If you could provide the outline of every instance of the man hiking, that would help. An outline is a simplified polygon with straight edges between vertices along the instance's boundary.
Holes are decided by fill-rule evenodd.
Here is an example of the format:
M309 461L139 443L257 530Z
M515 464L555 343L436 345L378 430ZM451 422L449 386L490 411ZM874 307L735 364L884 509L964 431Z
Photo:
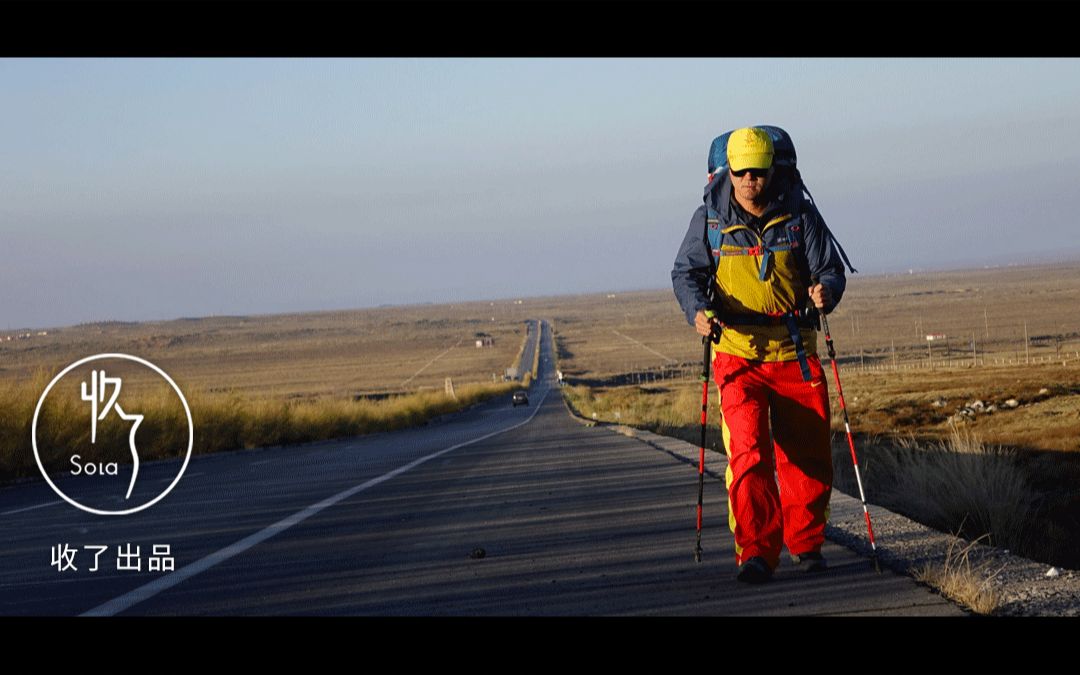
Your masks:
M673 290L689 322L702 337L720 328L719 342L712 345L712 370L721 397L721 426L728 463L726 474L729 522L734 538L738 580L750 583L768 582L779 562L782 545L786 545L795 563L809 572L826 569L821 552L833 477L830 441L830 417L827 384L816 350L817 312L807 304L829 313L839 301L846 286L844 267L833 245L833 238L813 203L804 197L791 146L789 166L777 166L771 129L778 131L790 146L785 133L775 128L748 127L731 132L726 144L726 168L722 156L710 178L703 204L695 212L672 269Z

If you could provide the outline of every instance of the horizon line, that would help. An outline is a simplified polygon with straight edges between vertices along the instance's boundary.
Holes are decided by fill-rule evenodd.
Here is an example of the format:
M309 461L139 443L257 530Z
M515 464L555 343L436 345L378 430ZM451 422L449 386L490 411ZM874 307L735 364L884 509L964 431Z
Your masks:
M419 300L415 301L362 306L259 313L225 313L196 316L179 316L163 319L125 319L111 318L67 324L12 327L1 329L4 333L20 333L53 329L58 330L105 324L138 324L161 323L219 318L259 318L311 314L365 311L422 306L450 306L464 304L523 301L592 295L656 292L668 290L662 287L639 288L633 288L592 290L552 294L532 295L517 294L495 297L486 297L454 301ZM856 273L861 278L873 278L895 276L912 276L916 274L934 274L1004 268L1036 268L1080 264L1080 256L1036 262L978 263L960 267L914 267L896 271L880 271L869 273Z

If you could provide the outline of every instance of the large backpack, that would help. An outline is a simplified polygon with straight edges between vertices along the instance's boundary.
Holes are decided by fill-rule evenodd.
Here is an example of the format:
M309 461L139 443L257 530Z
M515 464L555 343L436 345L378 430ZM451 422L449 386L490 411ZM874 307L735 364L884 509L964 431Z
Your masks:
M774 165L778 179L786 178L814 204L813 198L802 179L797 167L797 156L794 145L788 133L779 127L766 125L756 125L770 136L774 147ZM706 196L721 185L727 176L727 156L726 152L728 140L733 131L729 131L714 139L711 145L708 158L708 183L706 187ZM852 273L856 273L841 245L822 219L825 233L840 255L844 263ZM723 236L719 228L707 227L711 248L718 251L721 247ZM711 220L719 218L711 209L707 217ZM804 253L804 249L801 245L797 248Z

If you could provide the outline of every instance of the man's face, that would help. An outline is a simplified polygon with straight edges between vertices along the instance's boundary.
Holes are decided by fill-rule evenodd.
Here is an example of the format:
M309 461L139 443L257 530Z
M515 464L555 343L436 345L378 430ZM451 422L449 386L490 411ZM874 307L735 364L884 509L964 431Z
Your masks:
M736 194L741 198L748 201L755 201L762 195L771 178L774 170L771 168L767 170L750 169L743 171L741 177L729 169L729 172Z

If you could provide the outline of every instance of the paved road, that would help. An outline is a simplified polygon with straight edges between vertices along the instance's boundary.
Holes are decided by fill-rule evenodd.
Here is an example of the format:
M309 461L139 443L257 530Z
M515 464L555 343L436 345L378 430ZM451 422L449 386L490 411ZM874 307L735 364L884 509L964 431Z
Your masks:
M631 438L604 427L587 427L569 415L554 384L550 328L542 325L540 378L530 388L530 406L513 408L507 400L491 401L429 426L335 442L228 453L193 459L183 480L165 500L138 515L106 518L85 514L61 503L43 482L0 489L0 528L6 545L0 553L0 615L961 615L961 610L902 576L875 574L866 560L831 542L824 549L832 568L825 574L807 578L783 563L773 583L750 588L733 581L734 566L721 483L712 478L706 488L704 562L693 563L696 454L679 441ZM169 544L176 563L174 572L117 571L114 548L128 542L141 545L144 556L153 544ZM52 545L111 545L98 570L59 571L49 565ZM708 461L722 471L715 454Z

